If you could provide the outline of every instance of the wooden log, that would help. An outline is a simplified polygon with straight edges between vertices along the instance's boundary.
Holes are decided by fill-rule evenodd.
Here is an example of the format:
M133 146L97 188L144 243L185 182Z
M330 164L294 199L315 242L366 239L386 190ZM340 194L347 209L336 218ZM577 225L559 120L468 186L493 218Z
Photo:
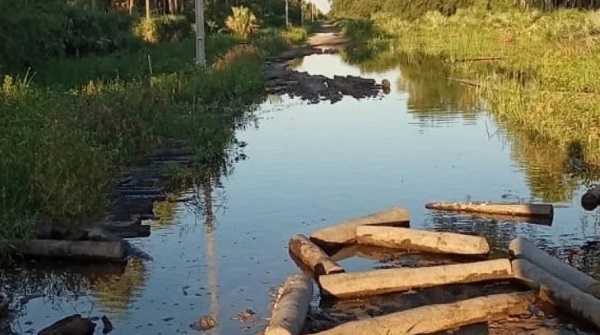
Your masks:
M400 226L408 226L410 219L410 215L407 210L400 207L395 207L390 209L367 215L356 219L348 220L339 224L321 229L313 232L310 236L311 240L322 247L328 247L337 245L350 244L356 242L356 227L363 225L377 225Z
M506 215L483 213L473 213L468 213L471 217L482 220L495 221L504 221L524 223L551 226L553 222L553 217L532 217L520 216Z
M528 310L535 300L535 294L531 291L527 292L509 293L477 297L452 303L428 305L390 314L348 322L322 332L313 334L316 335L376 334L395 335L424 334L435 333L472 324L503 319L512 315L522 315L529 314Z
M521 259L525 259L536 265L542 269L586 293L591 294L600 299L600 282L586 274L569 265L550 255L537 247L527 239L522 237L517 237L510 242L509 247L509 253L512 258Z
M588 190L587 191L587 192L582 195L581 200L581 204L584 209L588 211L591 211L597 208L600 204L600 184L599 184Z
M295 274L288 277L279 290L268 325L265 330L264 335L298 335L302 330L312 296L313 290L313 284L311 278L303 274Z
M482 236L467 235L463 234L444 232L434 232L398 227L360 226L356 228L357 242L359 244L377 246L381 247L437 253L471 255L477 256L486 255L490 252L490 247L486 238Z
M44 240L35 239L26 241L19 241L13 240L10 243L15 253L19 253L27 256L48 257L63 257L79 259L102 260L122 260L125 254L125 247L123 241L78 241L56 240Z
M516 259L511 262L516 278L520 279L531 286L539 287L541 298L559 307L569 310L572 314L581 318L593 324L600 330L600 300L595 297L580 290L567 282L562 280L529 261L525 259Z
M428 209L442 210L464 212L471 212L518 216L535 217L553 217L553 206L550 204L523 204L476 202L469 202L465 203L455 202L440 202L438 203L429 203L424 206Z
M290 254L295 260L300 262L305 266L311 269L314 274L318 276L326 274L340 273L345 272L344 269L331 259L321 248L316 245L305 236L297 233L290 238L288 246Z
M351 298L405 291L417 288L425 288L442 285L479 282L491 280L507 279L512 277L512 269L509 259L497 259L477 262L416 268L409 268L387 269L358 272L333 274L320 276L318 279L323 295L333 296L339 298Z
M87 318L82 318L80 314L75 314L64 318L56 322L50 326L38 332L38 335L93 335L96 325Z

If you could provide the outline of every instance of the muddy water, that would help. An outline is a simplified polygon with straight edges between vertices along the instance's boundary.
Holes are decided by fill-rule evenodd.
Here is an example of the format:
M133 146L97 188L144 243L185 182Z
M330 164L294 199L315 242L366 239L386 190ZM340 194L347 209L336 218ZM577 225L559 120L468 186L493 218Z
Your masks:
M578 200L590 178L570 174L561 157L545 144L529 142L526 136L499 127L468 89L447 81L442 71L430 71L426 76L405 65L363 73L358 67L349 65L339 55L314 55L296 63L299 70L331 76L351 74L392 81L392 91L379 99L357 101L349 97L336 104L308 104L283 97L270 97L256 112L259 121L238 132L238 139L247 143L244 152L249 158L238 162L229 176L222 176L219 182L191 191L203 196L199 206L163 206L159 209L164 219L154 223L152 235L134 242L153 257L154 261L134 261L125 266L63 266L56 264L24 266L16 271L3 273L3 281L11 283L11 292L24 299L20 315L11 327L18 333L34 333L58 319L74 313L90 316L107 315L113 322L115 334L198 334L189 326L203 315L213 315L219 324L207 334L253 334L264 326L273 289L296 268L286 252L287 241L293 233L309 234L314 229L400 204L411 211L413 228L475 232L487 236L499 251L516 235L525 236L592 274L597 274L596 256L590 247L597 234L597 216L581 210ZM557 205L552 226L473 218L467 216L433 213L424 208L424 203L438 200L547 201ZM343 265L352 271L373 265L365 260L344 260ZM236 316L247 308L257 313L244 320Z

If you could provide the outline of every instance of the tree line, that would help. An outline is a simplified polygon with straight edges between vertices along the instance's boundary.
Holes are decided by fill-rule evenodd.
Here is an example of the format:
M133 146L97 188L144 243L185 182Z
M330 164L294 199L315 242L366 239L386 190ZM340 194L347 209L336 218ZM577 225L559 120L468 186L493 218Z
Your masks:
M488 8L504 8L508 5L516 5L525 8L545 10L554 10L560 8L569 8L592 9L600 8L600 0L331 0L331 15L338 18L370 18L373 14L382 13L389 14L402 19L411 20L417 19L429 11L437 11L444 15L449 16L454 14L460 8L464 8L474 5L476 1L486 1Z
M179 39L192 34L192 25L195 21L194 0L1 0L0 5L0 75L22 71L29 67L34 67L50 57L69 57L108 53L118 50L137 48L146 40L156 41ZM309 13L307 0L204 0L205 31L210 34L226 31L225 20L231 14L233 6L243 6L249 8L256 17L260 26L283 27L286 23L286 1L289 24L299 25L303 16Z

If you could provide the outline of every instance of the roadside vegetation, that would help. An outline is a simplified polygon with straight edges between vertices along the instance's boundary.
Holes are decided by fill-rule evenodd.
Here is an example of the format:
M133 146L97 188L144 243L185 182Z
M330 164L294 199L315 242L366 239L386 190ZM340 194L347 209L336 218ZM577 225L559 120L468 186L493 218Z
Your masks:
M594 1L514 1L504 0L444 1L423 0L419 1L383 1L379 7L367 1L333 0L333 14L345 33L361 44L361 51L352 55L357 62L373 58L393 60L400 53L417 62L424 56L441 59L448 69L447 78L461 80L482 94L484 103L498 120L513 132L518 132L538 142L551 142L558 151L594 164L600 164L600 11L593 8L599 4ZM349 16L349 6L362 6L363 12L353 8ZM395 3L399 11L388 10L391 3Z
M290 1L290 27L285 27L284 0L238 1L234 8L217 1L205 1L207 67L195 65L194 16L192 0L184 0L156 1L120 0L7 0L0 3L0 153L0 246L8 239L31 236L37 222L44 221L62 224L90 223L102 216L108 202L108 194L122 172L170 138L185 139L194 150L200 167L218 158L236 142L234 131L237 123L263 99L265 79L262 68L262 58L305 40L308 28L300 26L300 11L309 11L303 1Z

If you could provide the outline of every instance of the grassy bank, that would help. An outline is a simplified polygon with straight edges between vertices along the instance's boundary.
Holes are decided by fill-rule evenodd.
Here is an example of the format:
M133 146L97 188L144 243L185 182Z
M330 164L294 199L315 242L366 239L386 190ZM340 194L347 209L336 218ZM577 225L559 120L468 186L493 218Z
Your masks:
M248 43L238 44L234 38L226 35L212 35L207 42L207 56L210 65L204 68L194 66L194 41L160 44L137 51L116 53L111 55L49 61L33 73L15 77L5 76L0 87L0 149L2 156L0 163L0 240L31 235L34 224L42 219L64 224L88 223L101 216L107 205L107 196L118 175L132 163L170 138L182 139L189 142L201 164L220 156L235 140L235 121L253 109L262 98L265 82L261 58L266 54L279 51L289 45L283 32L273 30L268 33L260 33Z
M391 54L403 53L441 57L450 67L449 76L470 80L478 84L492 112L504 124L513 129L517 129L539 140L552 142L565 151L581 147L586 160L600 164L600 135L598 125L600 121L600 87L599 64L600 12L561 9L550 12L518 9L501 1L492 1L489 8L487 1L480 1L471 7L458 9L454 15L444 16L437 12L429 12L420 18L410 21L403 20L381 13L375 14L368 20L344 22L346 35L365 41L379 52ZM486 62L484 58L496 58Z

